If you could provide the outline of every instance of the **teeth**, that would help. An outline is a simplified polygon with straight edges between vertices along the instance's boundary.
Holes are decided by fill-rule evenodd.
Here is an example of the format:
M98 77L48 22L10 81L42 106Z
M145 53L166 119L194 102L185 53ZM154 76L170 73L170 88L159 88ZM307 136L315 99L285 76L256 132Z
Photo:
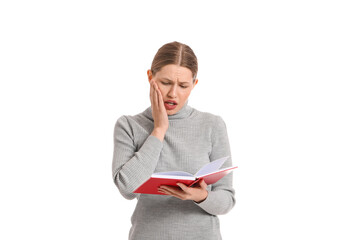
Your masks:
M176 104L172 103L168 102L169 105L174 105Z

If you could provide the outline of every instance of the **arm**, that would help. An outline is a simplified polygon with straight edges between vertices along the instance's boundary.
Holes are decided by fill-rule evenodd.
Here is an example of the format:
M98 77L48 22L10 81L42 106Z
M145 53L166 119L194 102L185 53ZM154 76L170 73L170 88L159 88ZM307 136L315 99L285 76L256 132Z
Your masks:
M234 206L236 201L235 198L235 191L232 186L233 172L231 172L217 182L209 186L208 196L205 200L199 203L193 202L197 205L210 214L214 215L218 215L225 214L231 210ZM222 167L223 168L232 166L231 152L228 138L226 124L220 116L217 116L215 124L212 133L212 151L210 155L210 160L212 161L225 156L230 156L230 158L226 161Z
M122 116L116 122L114 130L114 147L112 167L112 174L113 180L122 195L127 199L134 199L138 194L132 193L137 187L148 179L154 171L156 167L163 145L162 141L154 135L149 135L148 137L138 151L136 153L136 147L134 143L132 130L126 117Z

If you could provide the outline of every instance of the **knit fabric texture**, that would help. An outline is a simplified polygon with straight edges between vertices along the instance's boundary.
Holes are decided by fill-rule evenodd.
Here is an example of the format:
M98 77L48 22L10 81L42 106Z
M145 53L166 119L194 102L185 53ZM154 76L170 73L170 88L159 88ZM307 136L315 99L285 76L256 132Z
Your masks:
M183 107L176 113L168 116L169 126L163 141L151 135L154 125L151 107L136 115L123 115L117 119L114 129L114 146L112 166L112 172L113 180L122 196L127 199L137 199L137 203L130 220L132 225L128 235L130 240L203 240L221 240L220 224L217 215L228 213L235 205L235 192L232 185L233 171L214 184L207 186L208 196L204 201L197 203L191 200L183 200L167 195L137 194L132 192L156 172L175 171L183 171L194 174L203 166L212 161L226 156L230 156L221 168L232 166L231 154L226 125L220 116L197 110L188 105L188 99Z

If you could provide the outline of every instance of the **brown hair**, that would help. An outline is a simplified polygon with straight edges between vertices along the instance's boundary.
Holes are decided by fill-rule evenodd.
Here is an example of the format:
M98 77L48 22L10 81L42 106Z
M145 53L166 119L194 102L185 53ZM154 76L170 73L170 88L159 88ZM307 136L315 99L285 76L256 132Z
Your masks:
M184 67L188 68L192 72L193 78L193 82L195 81L197 74L198 69L198 65L197 58L193 51L188 45L176 41L165 44L161 47L157 52L152 62L151 69L152 74L155 76L156 73L161 70L162 67L169 64L173 64Z

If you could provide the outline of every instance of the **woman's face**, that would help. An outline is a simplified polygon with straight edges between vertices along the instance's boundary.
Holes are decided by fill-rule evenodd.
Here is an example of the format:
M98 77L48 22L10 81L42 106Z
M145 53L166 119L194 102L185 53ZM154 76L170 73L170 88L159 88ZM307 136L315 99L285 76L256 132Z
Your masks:
M193 78L191 70L187 68L173 64L169 64L162 67L160 71L157 72L155 76L153 76L151 70L147 71L149 82L154 79L158 86L162 95L165 107L168 115L172 115L179 111L183 106L188 98L192 90L198 82L197 78L193 84ZM165 102L172 101L176 102L176 105L170 105Z

